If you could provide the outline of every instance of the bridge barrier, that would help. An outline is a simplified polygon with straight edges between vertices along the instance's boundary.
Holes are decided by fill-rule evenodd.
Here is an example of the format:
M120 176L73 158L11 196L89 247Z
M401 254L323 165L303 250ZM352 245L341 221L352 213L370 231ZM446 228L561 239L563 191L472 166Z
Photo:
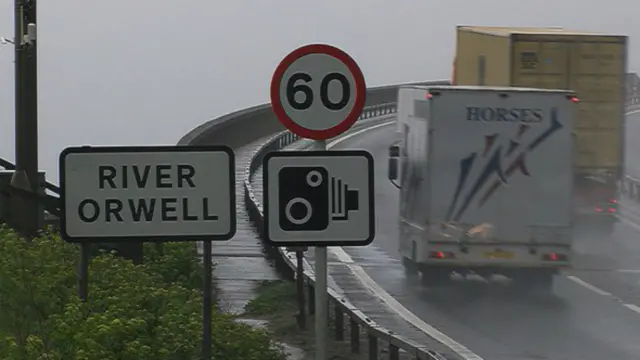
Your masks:
M194 129L180 139L177 145L199 145L210 144L225 145L234 148L250 143L270 134L275 134L285 129L276 117L271 108L270 104L264 104L240 110L209 121ZM400 85L448 85L449 81L440 81L418 82L403 84L374 87L367 90L366 106L370 106L385 103L396 103L397 90Z

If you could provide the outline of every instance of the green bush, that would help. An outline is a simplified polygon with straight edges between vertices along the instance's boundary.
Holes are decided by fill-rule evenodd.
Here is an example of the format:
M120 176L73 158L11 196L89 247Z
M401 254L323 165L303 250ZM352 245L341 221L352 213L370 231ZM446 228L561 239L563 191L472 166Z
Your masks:
M144 244L144 260L146 265L150 266L153 272L160 274L166 283L178 283L188 288L197 289L201 288L203 280L203 268L195 247L193 243L177 243Z
M261 316L263 315L276 314L284 311L297 310L297 305L295 301L297 292L295 286L295 282L283 280L275 281L264 281L256 288L257 296L246 304L245 309L246 314Z
M89 302L83 303L77 297L77 269L78 249L50 232L30 241L21 238L7 228L0 228L0 359L33 360L123 360L199 359L201 339L201 263L195 256L194 243L169 243L145 246L145 264L136 266L131 262L105 252L91 260L89 274ZM232 317L215 311L212 326L214 355L216 359L235 360L277 360L285 358L282 349L275 345L268 333L234 321Z

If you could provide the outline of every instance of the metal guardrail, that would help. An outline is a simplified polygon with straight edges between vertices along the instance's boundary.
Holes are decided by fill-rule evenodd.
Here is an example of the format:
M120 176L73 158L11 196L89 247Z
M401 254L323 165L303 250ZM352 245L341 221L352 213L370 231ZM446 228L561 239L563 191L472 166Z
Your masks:
M226 145L234 148L254 141L269 135L278 133L285 130L272 111L270 104L263 104L234 112L209 121L194 129L180 139L177 145L198 145L211 144ZM443 80L439 81L415 82L367 88L366 106L395 102L397 97L397 90L399 86L406 85L448 85L450 81Z
M419 344L392 332L377 324L349 302L347 298L339 294L329 287L328 292L330 307L330 315L335 325L335 341L344 341L345 315L349 322L349 338L352 352L359 353L361 328L364 328L368 338L369 352L369 359L374 360L378 359L380 342L384 342L388 347L389 359L394 360L399 359L400 349L414 358L422 360L440 360L446 358L440 354L427 348L424 344ZM263 237L263 209L253 190L251 182L253 176L261 166L265 155L270 152L282 149L301 139L297 136L288 131L283 131L273 137L253 154L252 159L246 166L244 183L245 195L245 205L251 221L255 224L259 233ZM396 111L396 103L390 103L367 107L359 120L378 118L383 119L388 115L394 115ZM311 294L308 300L313 301L313 289L315 285L315 278L312 267L304 260L304 274L307 291ZM279 246L275 250L280 255L293 274L297 267L295 253L290 252Z

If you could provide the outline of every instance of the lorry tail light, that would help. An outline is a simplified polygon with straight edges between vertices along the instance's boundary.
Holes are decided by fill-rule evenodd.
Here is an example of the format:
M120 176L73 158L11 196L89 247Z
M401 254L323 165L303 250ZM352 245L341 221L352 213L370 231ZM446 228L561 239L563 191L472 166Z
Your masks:
M574 96L570 96L568 97L571 102L575 103L579 103L580 101L578 97Z
M595 207L595 211L599 213L600 213L604 210L603 209L599 207Z
M608 212L611 213L615 213L616 211L616 209L614 208L608 208Z
M425 96L426 100L429 100L432 99L435 95L436 97L441 95L441 92L437 91L429 91Z
M544 261L567 261L567 257L568 258L566 254L552 253L547 253L542 256L542 257Z
M451 259L455 258L455 254L451 252L433 251L429 254L430 259L431 258L440 259Z
M617 199L611 199L610 198L609 203L613 204L617 204L618 203Z

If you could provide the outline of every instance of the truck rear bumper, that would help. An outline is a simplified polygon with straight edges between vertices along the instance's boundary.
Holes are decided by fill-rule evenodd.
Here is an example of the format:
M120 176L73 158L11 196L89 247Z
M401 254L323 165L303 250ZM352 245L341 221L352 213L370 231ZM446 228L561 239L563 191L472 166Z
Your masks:
M436 270L439 272L452 272L464 275L473 274L487 278L493 275L501 275L510 278L519 277L523 275L539 273L540 274L557 274L562 270L570 268L570 264L540 264L532 266L531 264L492 264L478 263L480 264L451 262L445 263L436 263L431 261L420 265L420 269L424 272L432 272Z
M445 261L438 261L428 260L422 263L430 267L448 267L471 268L493 268L510 269L508 268L517 269L527 268L534 269L543 269L566 268L571 268L571 264L568 262L553 262L536 264L528 263L520 263L512 262L508 263L498 262L488 263L490 262L467 262Z
M556 245L536 245L510 244L469 244L447 243L430 243L419 261L423 265L430 267L441 267L465 269L541 269L559 269L571 267L572 252L570 246Z

